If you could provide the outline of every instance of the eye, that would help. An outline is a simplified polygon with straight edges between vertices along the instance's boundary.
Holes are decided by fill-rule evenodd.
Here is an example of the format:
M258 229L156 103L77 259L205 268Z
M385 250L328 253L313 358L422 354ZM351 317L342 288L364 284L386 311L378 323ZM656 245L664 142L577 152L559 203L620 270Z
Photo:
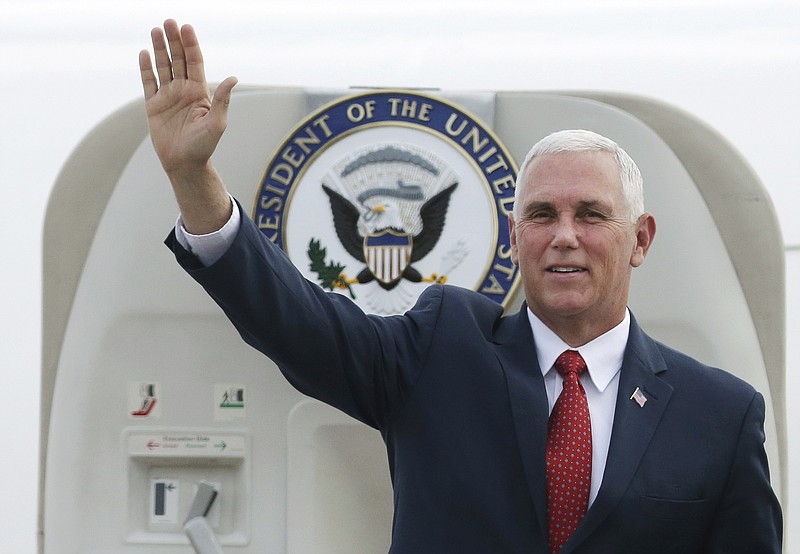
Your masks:
M589 208L583 210L578 213L578 217L588 220L606 220L607 216L603 213L597 210L593 209L587 209Z
M546 207L538 207L540 208L535 208L529 211L526 218L531 221L546 221L551 219L555 217L555 213L553 209Z

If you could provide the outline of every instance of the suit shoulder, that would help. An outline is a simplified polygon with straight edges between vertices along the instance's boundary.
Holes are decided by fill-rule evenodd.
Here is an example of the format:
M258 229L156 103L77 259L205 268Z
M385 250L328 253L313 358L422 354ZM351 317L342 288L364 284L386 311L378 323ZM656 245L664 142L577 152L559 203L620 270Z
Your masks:
M490 335L502 318L504 311L503 307L495 302L476 292L465 288L449 285L431 285L423 291L414 307L407 314L411 314L420 310L429 310L435 305L443 321L457 327L462 327L466 325L476 326L481 329L484 334Z
M489 315L503 314L503 307L486 297L472 290L457 286L451 285L438 285L434 284L426 288L419 297L417 304L433 301L445 304L448 310L461 310L471 312L485 313Z
M476 317L483 319L487 318L492 319L499 319L503 314L504 310L502 306L479 293L465 288L448 285L442 285L442 297L447 306L447 309L456 312L463 312L472 314Z

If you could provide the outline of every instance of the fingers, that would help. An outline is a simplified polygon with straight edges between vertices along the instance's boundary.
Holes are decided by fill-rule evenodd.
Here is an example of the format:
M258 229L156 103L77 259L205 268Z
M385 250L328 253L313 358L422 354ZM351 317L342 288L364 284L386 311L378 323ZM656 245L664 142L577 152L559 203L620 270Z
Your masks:
M146 50L142 50L139 54L139 63L142 85L143 85L145 100L151 98L158 90L158 85L153 68L149 52Z
M173 20L167 20L164 24L164 28L169 46L171 61L171 74L173 79L185 79L187 75L186 68L186 62L181 32L178 28L177 23Z
M160 27L152 29L151 36L155 61L155 73L161 86L175 79L187 79L205 83L205 78L203 57L195 31L191 25L184 25L181 29L175 20L169 19L164 22L163 31ZM140 69L142 62L140 58Z
M181 42L182 54L184 55L186 67L186 78L196 81L205 82L204 63L202 54L196 34L192 26L187 24L181 28Z
M154 28L151 32L151 38L153 46L157 74L159 81L162 86L172 80L172 66L169 55L167 51L167 45L165 40L163 31L159 28ZM168 25L165 22L165 27Z

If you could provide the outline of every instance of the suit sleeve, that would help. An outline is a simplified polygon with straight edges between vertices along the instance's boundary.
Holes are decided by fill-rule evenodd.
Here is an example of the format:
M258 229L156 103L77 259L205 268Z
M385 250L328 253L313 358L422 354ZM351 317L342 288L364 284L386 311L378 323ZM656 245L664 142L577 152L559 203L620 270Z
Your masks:
M240 228L233 243L224 255L211 266L205 267L178 243L173 232L166 241L180 264L208 293L221 308L246 342L273 360L293 386L302 392L329 404L379 430L412 389L424 361L439 311L441 287L430 287L412 310L404 316L379 317L367 315L346 296L336 293L327 293L314 283L307 281L286 256L259 231L252 221L243 214Z
M782 518L781 509L770 484L768 464L764 446L765 437L763 427L765 415L765 406L763 396L756 392L745 415L730 473L704 552L711 554L761 554L780 553L782 549Z

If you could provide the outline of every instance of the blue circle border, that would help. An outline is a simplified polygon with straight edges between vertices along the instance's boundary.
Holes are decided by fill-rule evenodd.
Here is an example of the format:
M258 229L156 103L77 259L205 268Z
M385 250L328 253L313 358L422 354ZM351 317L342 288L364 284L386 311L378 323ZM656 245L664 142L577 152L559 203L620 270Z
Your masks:
M511 245L507 229L507 215L513 206L517 168L514 160L490 129L463 109L436 97L408 91L382 90L357 94L338 99L309 114L279 146L264 173L254 204L253 219L269 240L284 249L283 213L292 188L306 168L327 145L360 128L382 124L422 127L435 132L443 137L475 163L492 193L497 221L497 242L494 255L477 291L497 303L505 305L515 290L518 282L518 269L510 260ZM454 117L459 130L468 129L472 132L477 128L480 138L480 150L476 152L468 146L476 143L451 126Z

